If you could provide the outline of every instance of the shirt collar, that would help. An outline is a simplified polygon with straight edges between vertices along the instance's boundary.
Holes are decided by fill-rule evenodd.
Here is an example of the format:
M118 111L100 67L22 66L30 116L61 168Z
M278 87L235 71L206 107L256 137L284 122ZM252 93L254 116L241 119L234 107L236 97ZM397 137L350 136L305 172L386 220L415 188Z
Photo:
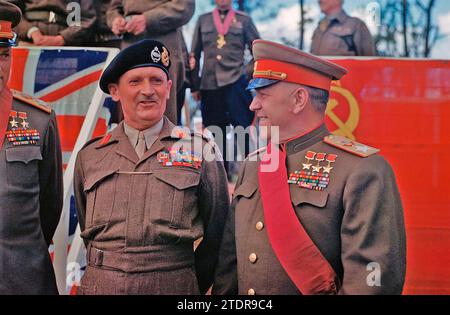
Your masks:
M156 124L149 128L142 131L144 134L147 149L151 148L150 147L153 143L158 137L162 129L164 121L162 117ZM134 148L137 144L138 140L138 136L140 131L128 125L124 122L124 131L127 136L129 139Z

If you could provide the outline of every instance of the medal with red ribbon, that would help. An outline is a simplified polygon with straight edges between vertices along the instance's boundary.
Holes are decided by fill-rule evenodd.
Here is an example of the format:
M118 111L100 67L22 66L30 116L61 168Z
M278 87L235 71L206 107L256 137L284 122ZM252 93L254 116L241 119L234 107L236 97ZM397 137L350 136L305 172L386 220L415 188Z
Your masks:
M227 14L223 22L221 21L219 11L216 7L213 11L213 18L215 27L218 33L217 44L217 49L221 49L226 45L225 36L228 32L230 26L235 16L235 12L231 7Z

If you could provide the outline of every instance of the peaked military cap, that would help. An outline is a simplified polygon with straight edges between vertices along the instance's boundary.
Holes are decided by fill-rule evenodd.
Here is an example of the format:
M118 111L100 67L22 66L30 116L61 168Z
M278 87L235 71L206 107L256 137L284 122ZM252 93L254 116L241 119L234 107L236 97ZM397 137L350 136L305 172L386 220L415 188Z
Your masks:
M291 47L265 40L255 40L253 43L253 54L255 61L255 65L253 75L253 79L250 83L247 89L256 89L274 84L281 81L295 83L330 91L331 80L338 80L347 73L346 69L334 63L327 60Z
M16 34L12 30L20 21L22 16L20 8L15 5L5 1L0 1L0 47L7 47L14 46L16 41Z
M108 84L113 83L117 83L121 76L128 71L136 68L145 67L156 67L162 69L166 74L169 79L169 68L171 64L169 51L163 44L158 41L149 39L144 39L122 50L111 62L104 71L100 79L100 87L105 93L109 94Z

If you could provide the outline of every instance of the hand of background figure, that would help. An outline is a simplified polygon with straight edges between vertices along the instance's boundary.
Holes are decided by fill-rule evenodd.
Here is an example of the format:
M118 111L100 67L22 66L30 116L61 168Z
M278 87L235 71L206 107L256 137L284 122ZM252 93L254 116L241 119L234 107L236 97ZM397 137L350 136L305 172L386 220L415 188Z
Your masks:
M125 19L124 18L120 16L121 17L117 17L113 20L112 27L112 32L116 35L120 35L126 32L126 31L125 27L127 23Z
M139 35L145 32L146 28L146 21L144 15L140 14L142 15L133 15L129 21L127 21L125 28L126 32L131 33L135 35Z

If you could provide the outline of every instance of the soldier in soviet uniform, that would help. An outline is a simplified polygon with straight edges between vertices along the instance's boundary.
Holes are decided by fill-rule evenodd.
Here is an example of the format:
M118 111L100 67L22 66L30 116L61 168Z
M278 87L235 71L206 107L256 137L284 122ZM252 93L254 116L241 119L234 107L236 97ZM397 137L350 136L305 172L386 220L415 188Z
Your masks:
M16 29L21 44L41 46L84 46L89 43L93 35L93 28L96 22L96 12L93 4L93 0L80 0L76 1L68 0L49 0L45 1L37 0L9 0L21 8L23 15L22 21L18 25ZM71 12L80 13L80 25L69 25L68 23L76 20L68 16ZM80 6L80 12L72 6L70 5L77 4Z
M250 88L256 89L256 95L250 107L259 119L263 135L270 141L268 146L250 155L242 167L233 196L232 207L224 234L213 290L215 294L385 294L401 294L405 275L405 233L402 206L393 171L387 162L378 154L378 150L342 137L330 135L323 121L332 79L339 79L346 73L345 69L324 59L273 42L258 40L252 45L256 66ZM278 138L274 127L278 127Z
M163 115L171 86L169 77L170 57L168 48L160 42L146 39L126 48L119 53L104 72L100 80L100 87L123 105L124 119L112 132L101 139L93 139L79 152L75 168L74 185L77 211L83 238L87 247L88 266L81 282L80 294L203 294L211 285L229 205L226 176L221 157L217 156L213 143L196 134L182 132ZM194 252L193 242L201 238L201 242Z
M172 64L170 68L170 76L173 82L169 101L168 101L165 114L173 124L177 124L177 94L184 84L185 78L185 62L183 56L183 39L181 29L183 25L189 22L195 10L195 0L190 0L112 0L110 8L107 13L107 21L113 32L117 35L123 35L122 49L136 42L145 38L151 38L162 42L167 46L171 53Z
M367 27L364 22L357 18L348 16L342 7L343 0L319 0L321 11L325 14L325 18L320 21L318 26L313 34L311 46L311 53L316 55L339 56L376 56L376 51L374 41Z
M233 9L231 0L215 0L216 7L213 11L199 17L194 33L191 48L190 61L193 72L191 89L194 99L202 102L202 118L204 127L215 126L221 128L223 136L222 145L223 154L227 171L228 167L226 156L226 127L230 125L246 128L251 125L254 115L249 109L252 98L251 93L245 89L253 69L253 62L249 62L244 69L244 53L247 47L251 52L252 42L260 37L251 17L244 13ZM203 51L203 64L201 76L199 78L200 60ZM248 142L245 149L245 154L249 153Z
M0 294L58 294L55 277L48 249L59 220L62 209L62 165L61 150L55 114L47 105L15 91L10 90L6 85L9 79L11 63L11 47L14 43L12 28L19 23L21 16L20 9L14 5L0 0L0 176L1 180L0 189Z

